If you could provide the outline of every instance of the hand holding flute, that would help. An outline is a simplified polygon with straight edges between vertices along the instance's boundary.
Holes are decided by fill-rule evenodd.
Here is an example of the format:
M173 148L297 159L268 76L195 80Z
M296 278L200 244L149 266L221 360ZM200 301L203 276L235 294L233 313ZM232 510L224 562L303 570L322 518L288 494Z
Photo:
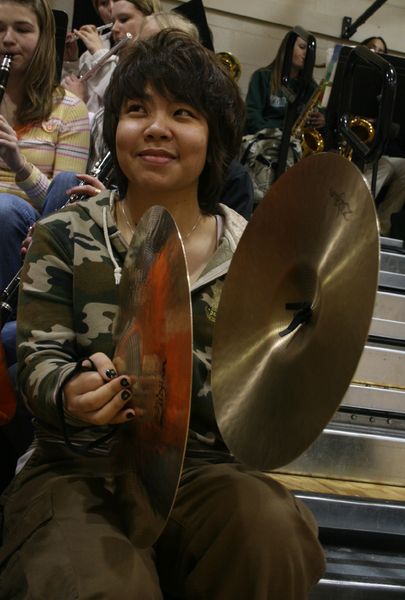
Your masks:
M105 48L104 40L111 36L111 32L103 34L102 32L112 27L112 23L109 23L96 28L94 25L84 25L79 29L75 29L71 32L67 34L65 44L65 50L64 61L76 61L79 56L77 41L81 40L85 45L90 54L94 54L99 50Z
M64 78L62 82L63 87L64 87L79 97L85 102L87 101L88 88L83 84L93 77L94 77L111 56L115 54L124 46L130 42L134 37L129 33L126 33L124 37L121 39L96 62L92 68L78 78L78 77L72 74Z
M75 40L80 39L85 45L91 54L95 54L99 50L105 48L103 37L100 36L97 28L93 25L84 25L79 29L73 29L73 35Z

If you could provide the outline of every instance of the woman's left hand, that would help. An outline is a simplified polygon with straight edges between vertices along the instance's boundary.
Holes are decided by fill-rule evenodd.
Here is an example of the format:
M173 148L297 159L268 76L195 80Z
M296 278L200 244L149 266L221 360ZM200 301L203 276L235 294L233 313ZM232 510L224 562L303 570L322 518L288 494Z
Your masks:
M87 84L79 79L76 75L72 74L67 76L62 80L61 85L67 90L74 94L86 103L88 99L88 95Z
M0 115L0 157L4 160L11 172L16 173L22 169L25 166L26 162L20 151L18 144L18 139L16 133L5 118L4 116Z
M308 119L308 123L309 125L318 129L324 127L326 122L324 114L320 111L315 109L310 114Z
M90 197L97 195L101 191L106 189L103 183L95 177L87 174L77 174L77 178L84 182L84 185L80 185L74 186L66 191L67 195L70 196L74 194L85 194Z

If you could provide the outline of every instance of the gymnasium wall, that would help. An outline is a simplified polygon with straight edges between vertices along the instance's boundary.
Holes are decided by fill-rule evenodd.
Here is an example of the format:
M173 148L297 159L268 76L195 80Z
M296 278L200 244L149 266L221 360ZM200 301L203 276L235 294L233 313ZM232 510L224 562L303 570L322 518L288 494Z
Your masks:
M314 33L317 40L317 52L316 65L324 65L326 58L326 51L340 41L343 16L350 16L354 22L372 4L372 0L295 0L249 0L248 2L240 0L203 0L209 25L214 35L215 51L230 51L238 58L242 65L242 73L240 84L243 93L246 92L251 73L256 69L269 63L274 56L283 37L291 26L300 25ZM392 54L405 54L405 2L401 0L388 0L365 24L359 27L357 32L352 38L352 42L358 42L372 35L381 35L385 39ZM163 5L167 10L177 6L182 1L162 0ZM314 78L319 82L324 73L324 67L320 66L314 70Z

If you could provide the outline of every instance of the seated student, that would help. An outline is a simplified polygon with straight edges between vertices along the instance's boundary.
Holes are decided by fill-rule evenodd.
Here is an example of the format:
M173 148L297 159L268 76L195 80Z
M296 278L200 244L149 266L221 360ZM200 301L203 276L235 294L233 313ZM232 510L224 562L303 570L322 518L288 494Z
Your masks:
M391 234L392 220L393 215L400 213L405 206L405 159L401 156L392 156L390 151L393 145L392 142L387 149L385 154L379 159L378 166L375 194L377 202L377 210L379 221L381 234L387 236ZM385 40L379 36L372 36L362 41L361 44L380 54L386 54L388 49ZM372 166L366 166L364 174L370 185L372 180ZM379 194L384 189L382 200L379 199Z
M360 44L366 46L373 51L380 54L387 54L388 50L387 45L384 39L380 36L374 36L364 39Z
M251 180L246 170L235 158L230 164L219 199L223 203L231 207L248 220L251 216L253 208L253 188ZM55 181L50 186L47 197L51 205L64 205L70 195L79 194L95 195L105 188L104 182L89 174L61 173L55 177ZM140 33L140 39L144 39L165 28L173 27L190 35L198 41L198 31L194 24L180 14L173 12L159 12L146 17ZM105 156L108 151L102 135L104 108L101 108L94 119L91 130L92 151L90 161L92 167ZM16 325L15 320L11 319L3 326L1 337L5 349L8 367L11 367L16 361L16 350L15 337ZM31 239L31 232L27 238L27 244ZM23 247L21 253L25 254L27 248ZM81 180L79 185L78 178Z
M61 172L80 172L86 169L89 146L89 130L88 113L84 104L72 94L63 90L56 82L55 28L53 14L46 0L28 0L24 2L13 0L0 0L0 60L6 53L12 56L11 69L5 92L0 107L0 253L1 257L0 274L0 290L4 289L21 265L20 246L30 226L39 216L57 208L45 200L52 177Z
M65 51L62 75L62 85L67 89L85 101L90 113L95 113L98 109L106 86L115 67L115 57L110 57L97 74L85 84L79 81L78 77L93 68L111 48L113 42L111 32L106 34L99 33L95 25L88 24L66 34ZM92 0L93 7L104 25L112 24L112 8L113 0ZM82 41L87 50L79 56L78 38ZM101 93L97 93L97 88L101 88Z
M85 25L74 32L80 40L84 42L88 49L79 59L78 71L69 75L63 79L62 85L85 101L92 117L103 104L104 93L118 61L118 56L112 55L101 68L84 83L79 78L79 74L92 69L110 49L98 34L95 27L91 25ZM114 45L121 40L126 33L131 33L136 40L145 17L160 9L159 0L110 0L107 7L101 0L93 0L93 4L104 22L113 22L111 37Z
M265 128L282 129L288 104L287 99L281 89L281 72L284 60L287 42L289 34L286 34L281 43L274 60L267 66L256 70L251 77L246 98L246 105L247 113L245 134L253 134ZM307 32L300 27L296 27L292 30L298 33L293 52L290 76L293 82L298 79L301 75L305 60L307 49ZM324 116L319 110L314 110L310 117L310 124L314 127L323 127L325 123ZM302 106L297 109L297 117L315 90L317 84L313 82L306 91Z
M253 182L254 192L254 206L260 203L275 178L278 169L280 149L283 138L283 130L288 107L288 101L282 89L281 78L287 43L291 32L288 32L282 41L275 58L268 66L256 70L251 77L246 98L247 113L244 137L240 152L240 161L246 167ZM306 58L308 33L303 28L297 26L293 30L297 35L293 50L290 74L290 86L294 87L300 79ZM306 110L305 126L308 125L312 129L322 129L325 124L324 114L315 106L309 111L306 107L317 87L314 81L306 88L302 101L296 108L293 116L294 122ZM285 166L290 167L303 157L302 133L297 131L291 132Z
M3 597L161 599L163 593L187 599L220 600L231 598L302 600L322 574L325 559L317 538L317 527L307 508L270 476L249 470L231 457L218 431L212 406L210 381L211 339L213 309L219 298L223 277L247 221L217 201L224 174L240 143L244 106L236 85L202 45L179 31L166 30L131 47L114 72L105 100L105 135L119 174L119 194L106 192L48 217L37 225L25 264L18 316L19 338L19 388L35 416L37 433L32 455L2 497L4 515L0 559L1 593ZM98 457L73 452L65 445L57 402L62 400L69 439L79 444L109 431L113 436L131 419L140 419L137 394L128 387L129 375L114 371L112 325L117 309L117 286L113 272L122 265L130 241L145 210L157 203L172 212L183 238L190 279L193 286L193 381L192 414L186 461L170 519L154 548L138 549L131 544L124 524L127 516L116 487L117 463L110 459L111 444L101 444Z

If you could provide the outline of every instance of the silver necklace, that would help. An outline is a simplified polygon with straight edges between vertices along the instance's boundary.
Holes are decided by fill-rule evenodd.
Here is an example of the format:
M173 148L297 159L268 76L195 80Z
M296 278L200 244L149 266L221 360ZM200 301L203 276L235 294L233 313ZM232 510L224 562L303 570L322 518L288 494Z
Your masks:
M134 225L133 224L129 219L126 212L124 204L125 201L123 199L120 203L121 209L125 222L129 229L131 233L134 233L135 229Z
M121 211L123 215L125 222L131 233L134 233L135 229L135 227L131 221L129 219L125 209L124 201L123 199L120 203ZM202 218L202 213L199 213L197 218L195 222L188 233L183 237L183 241L187 241L191 236L192 234L197 228Z
M183 241L187 241L198 226L201 220L202 216L202 215L200 212L194 224L190 230L183 239Z

